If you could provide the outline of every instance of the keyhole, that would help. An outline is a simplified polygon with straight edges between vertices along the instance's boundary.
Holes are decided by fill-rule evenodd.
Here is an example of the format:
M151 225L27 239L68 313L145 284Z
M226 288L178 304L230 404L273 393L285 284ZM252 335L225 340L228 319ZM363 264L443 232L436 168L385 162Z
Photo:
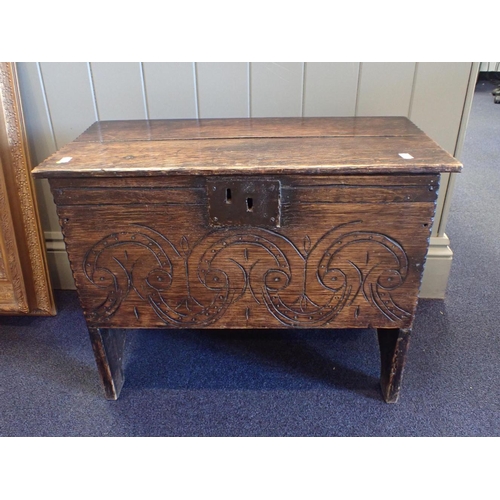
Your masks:
M231 204L232 202L232 197L231 190L232 189L228 188L226 190L226 200L225 200L227 204Z
M253 198L247 198L246 200L247 212L252 212L253 210Z

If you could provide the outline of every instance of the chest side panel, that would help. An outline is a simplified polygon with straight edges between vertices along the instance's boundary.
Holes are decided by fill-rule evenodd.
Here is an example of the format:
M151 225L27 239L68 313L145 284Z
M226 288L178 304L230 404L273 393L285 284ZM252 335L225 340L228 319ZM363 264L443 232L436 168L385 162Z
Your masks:
M210 219L207 192L211 180L199 177L105 179L52 179L51 183L75 280L87 321L97 326L143 328L160 327L261 328L302 327L306 328L405 327L411 325L416 306L435 207L439 179L437 175L372 176L267 176L272 185L279 185L279 224L266 226L252 225L246 215L241 226L230 217L231 225L217 225ZM228 186L248 181L242 176L228 178ZM230 198L231 204L248 201Z

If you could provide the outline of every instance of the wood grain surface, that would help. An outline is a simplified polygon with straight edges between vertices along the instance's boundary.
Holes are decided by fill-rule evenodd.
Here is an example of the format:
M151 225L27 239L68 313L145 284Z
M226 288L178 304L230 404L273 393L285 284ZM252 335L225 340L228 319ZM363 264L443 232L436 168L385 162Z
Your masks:
M429 173L458 172L462 165L404 117L377 118L320 118L242 119L105 122L96 124L74 142L62 148L36 168L33 173L36 177L125 176L206 175L298 175L396 173ZM412 158L406 159L399 155L407 153ZM61 163L62 158L72 158L67 162Z
M209 225L206 187L203 179L187 177L168 188L167 177L159 187L154 179L122 179L114 189L85 185L98 179L51 179L75 280L88 324L100 327L261 328L278 327L370 327L391 328L410 327L413 320L435 207L438 176L398 176L396 186L390 184L395 176L352 177L324 178L315 187L308 176L276 178L281 184L281 228L269 229L250 225L214 228Z
M424 135L420 129L405 117L346 117L338 118L334 117L294 118L263 118L205 119L151 120L121 120L96 122L77 138L77 142L122 142L138 140L213 139L229 138L320 137L355 136L391 136Z

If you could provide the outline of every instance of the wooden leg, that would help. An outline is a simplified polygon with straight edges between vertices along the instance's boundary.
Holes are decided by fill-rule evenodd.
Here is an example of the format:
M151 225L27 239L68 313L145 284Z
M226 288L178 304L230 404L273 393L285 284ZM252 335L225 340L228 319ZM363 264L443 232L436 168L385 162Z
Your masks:
M105 392L106 399L111 400L117 400L124 382L123 362L123 357L126 335L125 330L119 329L110 329L104 328L88 327L92 345L99 373Z
M398 400L409 341L411 329L377 329L381 360L381 370L380 383L383 396L387 403L396 403Z

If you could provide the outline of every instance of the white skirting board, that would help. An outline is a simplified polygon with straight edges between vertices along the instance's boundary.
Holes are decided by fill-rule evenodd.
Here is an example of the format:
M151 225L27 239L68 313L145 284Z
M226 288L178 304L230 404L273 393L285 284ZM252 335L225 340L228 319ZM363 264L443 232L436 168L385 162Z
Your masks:
M64 243L61 233L53 231L45 231L45 240L49 270L52 285L54 289L71 290L75 290L76 289Z
M426 261L424 273L419 296L420 298L429 299L445 299L447 286L452 264L453 257L453 253L450 247L450 240L445 233L442 237L431 237L429 249Z
M453 253L450 247L450 239L445 235L441 237L431 237L429 250L419 297L429 299L444 299L445 295L453 257ZM57 232L45 232L48 261L52 284L55 289L74 290L75 286L64 243L61 234Z

